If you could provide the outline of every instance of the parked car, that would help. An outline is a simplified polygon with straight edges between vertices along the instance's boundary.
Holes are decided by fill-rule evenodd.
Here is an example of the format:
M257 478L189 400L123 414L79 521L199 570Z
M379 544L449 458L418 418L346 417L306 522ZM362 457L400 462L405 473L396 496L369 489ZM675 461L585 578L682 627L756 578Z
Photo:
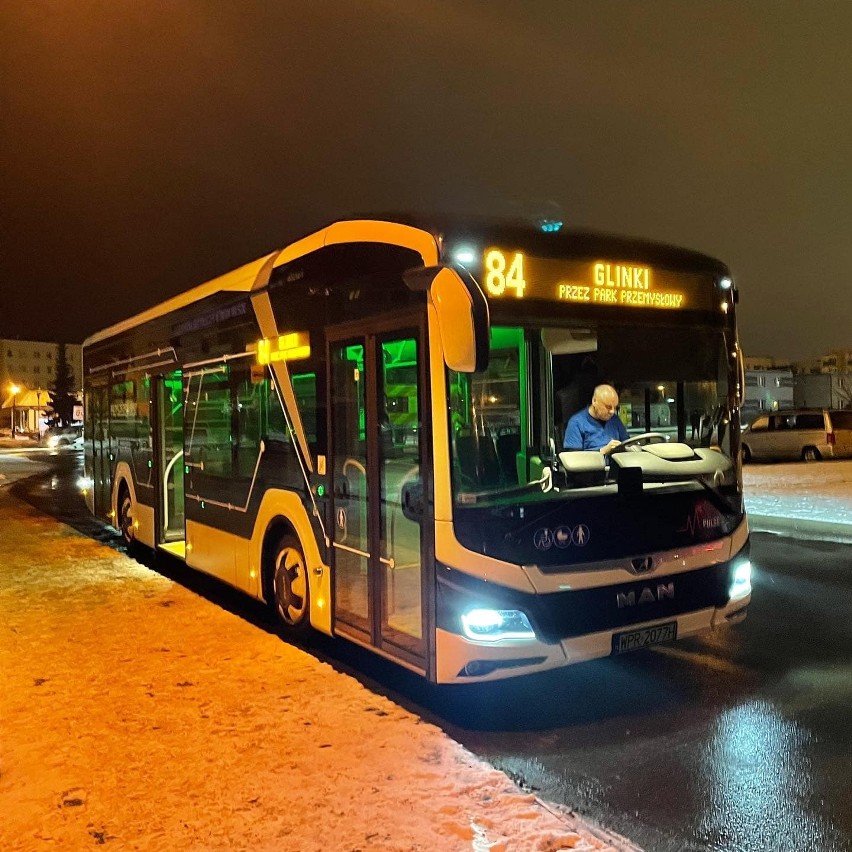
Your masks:
M852 410L820 409L788 409L760 415L742 431L742 449L744 461L757 460L780 459L813 461L825 458L837 458L852 457Z
M82 426L68 426L66 427L51 427L45 432L43 440L46 446L53 449L68 447L83 448L83 430Z

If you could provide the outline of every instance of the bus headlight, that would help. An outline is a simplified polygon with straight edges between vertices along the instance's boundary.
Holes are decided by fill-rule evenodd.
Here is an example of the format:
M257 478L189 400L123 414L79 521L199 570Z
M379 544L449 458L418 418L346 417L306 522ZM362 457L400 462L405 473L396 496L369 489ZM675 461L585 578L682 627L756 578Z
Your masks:
M77 485L78 489L85 493L92 488L93 484L93 479L89 477L80 477L77 481Z
M752 588L751 583L751 576L752 568L750 560L744 560L739 562L736 566L729 591L730 600L743 597L751 593Z
M480 641L496 641L504 639L535 639L535 633L525 613L519 610L472 609L461 615L461 622L464 635L470 639Z

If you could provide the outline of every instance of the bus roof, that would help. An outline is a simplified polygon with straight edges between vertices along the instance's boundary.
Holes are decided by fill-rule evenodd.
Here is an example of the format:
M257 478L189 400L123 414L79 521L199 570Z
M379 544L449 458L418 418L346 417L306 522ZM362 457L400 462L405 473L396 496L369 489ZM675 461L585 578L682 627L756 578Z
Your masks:
M451 240L455 243L465 240L480 243L514 243L535 254L555 257L598 258L619 255L624 259L630 258L667 268L710 272L721 275L729 275L728 267L720 260L707 254L671 244L588 229L564 227L548 231L539 224L529 220L481 216L412 214L398 213L386 217L428 232L443 241Z
M169 299L92 335L84 341L83 348L108 339L152 320L221 292L251 292L266 286L273 269L329 245L362 242L380 242L407 247L421 255L425 267L439 263L440 246L446 239L458 243L463 241L516 243L543 255L558 256L609 256L616 254L671 268L687 268L728 275L727 267L719 260L695 251L644 239L635 239L587 230L562 228L554 232L545 232L538 226L528 221L497 218L399 213L338 220L271 253Z
M353 242L381 242L405 246L420 254L426 266L438 263L438 247L435 238L423 230L402 222L377 219L346 219L337 221L276 251L169 299L92 335L83 342L84 348L122 333L156 318L221 292L249 292L260 289L268 283L272 269L329 245Z

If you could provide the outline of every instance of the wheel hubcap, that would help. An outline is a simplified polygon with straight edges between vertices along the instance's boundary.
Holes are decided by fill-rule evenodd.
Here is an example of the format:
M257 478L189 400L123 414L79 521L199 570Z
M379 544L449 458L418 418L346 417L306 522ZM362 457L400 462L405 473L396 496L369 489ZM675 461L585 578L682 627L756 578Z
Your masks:
M125 541L130 542L134 540L133 510L132 501L127 495L122 502L119 515L119 524L120 530Z
M286 548L279 553L276 561L274 582L277 607L282 618L288 625L296 625L301 622L305 614L306 602L306 573L301 554L297 550Z

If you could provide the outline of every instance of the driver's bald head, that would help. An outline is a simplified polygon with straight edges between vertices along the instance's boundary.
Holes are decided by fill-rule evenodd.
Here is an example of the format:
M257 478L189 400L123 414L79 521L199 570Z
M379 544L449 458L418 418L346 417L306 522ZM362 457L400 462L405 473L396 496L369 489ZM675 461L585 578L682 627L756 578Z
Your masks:
M619 399L618 394L614 387L608 384L600 384L594 390L590 410L591 415L597 420L605 422L611 419L616 413L619 403Z

